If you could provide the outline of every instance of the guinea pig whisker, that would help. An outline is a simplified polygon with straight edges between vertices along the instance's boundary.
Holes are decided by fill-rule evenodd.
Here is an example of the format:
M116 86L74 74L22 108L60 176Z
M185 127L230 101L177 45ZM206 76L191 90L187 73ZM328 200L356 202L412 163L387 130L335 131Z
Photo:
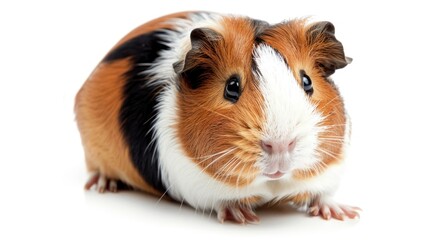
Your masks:
M216 174L217 175L215 179L216 179L222 182L226 181L230 181L230 180L233 175L228 173L233 173L235 170L240 164L240 159L236 157L233 157L228 161L227 168L217 171Z
M212 202L209 214L209 219L212 215L212 214L214 211L215 206L213 205L215 205L215 201L212 201ZM216 190L219 191L219 190L220 189Z
M324 171L327 167L327 165L323 162L316 162L315 166L317 173L320 173Z
M232 148L228 151L227 151L223 154L215 159L200 171L199 174L200 175L209 167L213 164L217 162L225 156L231 152L237 149L233 148ZM218 176L216 176L216 172L214 177L213 175L213 177L215 181L218 180ZM206 183L205 189L207 186L210 182L210 180L209 179ZM199 205L199 201L198 199L198 204L196 205ZM230 163L228 162L226 165L227 165ZM206 201L205 206L207 203ZM207 202L207 199L206 200ZM204 215L204 212L203 213Z
M315 162L310 168L306 168L301 170L301 171L304 175L305 178L311 178L320 173L324 171L327 167L326 163L322 162Z
M219 161L228 154L235 150L236 149L230 149L230 150L224 153L216 158L206 166L204 168L203 167L199 173L200 175L211 166ZM200 163L197 164L200 165L201 165L201 161ZM206 160L208 159L204 160L204 161L208 161Z
M316 150L319 151L320 151L320 152L329 156L335 159L336 160L340 160L340 159L339 157L334 155L335 154L330 151L329 150L320 148L321 149Z
M236 150L238 148L232 148L234 147L218 152L217 153L201 157L195 158L193 159L203 159L203 161L201 161L197 164L200 165L204 162L216 156L219 156L216 158L199 172L199 174L201 174L209 167L213 164L220 160L221 158L230 153ZM161 201L161 199L165 196L169 189L175 185L173 184L171 184L158 200L157 203ZM184 202L184 197L181 202L181 206L182 206ZM197 212L197 209L196 210Z
M320 140L329 141L336 142L340 142L340 143L344 142L344 139L342 138L333 138L319 137Z
M321 119L320 123L323 127L323 124L327 124L326 123L329 119L329 118L335 114L334 112L330 112L327 114L322 116L322 121Z
M229 151L237 149L238 148L228 148L226 149L213 154L202 156L194 158L191 159L195 160L206 160L208 159L224 153Z
M155 145L155 140L158 138L153 137L149 143L148 144L144 151L144 155L146 155L146 152L151 148L154 143ZM148 131L145 135L147 136L149 134L155 130L155 125L153 125ZM152 155L152 159L156 158L155 157L155 155L157 151L153 151ZM150 117L152 118L155 116ZM157 147L156 145L155 148Z
M330 149L332 148L337 149L341 147L342 147L343 143L339 142L333 142L325 141L321 144L323 144L325 148L329 148Z
M324 141L323 144L328 146L329 147L337 148L343 145L341 144L343 143L335 142Z
M323 129L322 132L321 130L319 134L321 135L325 135L327 133L335 135L337 135L339 138L338 133L338 129L337 129L331 128L333 129L328 130L330 129Z
M317 127L317 131L320 133L318 134L323 136L328 134L325 133L330 133L331 136L335 136L339 137L338 127Z
M170 189L175 185L173 184L171 184L164 192L158 199L156 203L156 205L159 204L163 197L165 197L165 196Z
M339 127L343 127L346 125L344 124L325 125L322 125L326 123L325 122L321 122L319 126L317 126L317 129L322 131L322 132L327 130L334 129L338 129Z
M236 169L235 168L240 164L239 158L234 156L230 160L229 159L225 165L218 169L216 171L214 175L214 179L221 181L228 180L226 179L232 175L227 173L232 172Z
M344 137L339 136L338 134L339 133L333 130L326 130L328 131L319 132L319 138L329 137L336 136L334 137L339 139Z
M316 150L321 152L319 153L322 153L334 158L336 158L338 157L334 155L334 153L325 148L320 148Z
M236 123L241 125L241 123L234 119L223 114L218 112L211 109L210 109L203 107L200 106L198 107L209 112L211 112L218 115L230 120Z
M213 164L220 160L221 158L230 153L236 150L238 148L230 148L212 155L212 157L217 155L221 154L223 155L219 156L215 159L200 171L199 174L201 174L209 167ZM165 196L169 189L175 185L173 184L171 184L161 196L158 200L157 203L159 203L164 196ZM203 162L209 160L210 158L211 160L210 155L207 159L203 160ZM199 162L198 165L201 165L202 162ZM182 206L184 200L184 198L181 203Z
M231 178L235 175L233 174L227 174L229 173L233 173L240 164L241 163L239 158L235 157L234 157L228 161L232 163L230 164L229 164L228 168L221 172L220 171L218 175L216 178L218 181L223 182L231 181ZM220 174L222 173L227 173L225 174Z
M202 171L206 170L209 167L221 159L225 156L231 153L236 150L238 149L236 148L230 148L229 150L224 152L221 154L217 154L214 156L218 156L215 159L209 158L204 159L203 161L200 161L196 164L200 166L205 162L209 160L211 160L213 161L210 163L202 169Z
M145 125L149 123L149 122L155 120L153 119L157 117L157 115L154 115L152 116L142 124ZM150 132L154 130L155 126L155 124L152 125L152 126L146 134L146 135L150 133Z
M333 98L326 103L325 102L324 106L323 106L318 110L320 111L322 110L331 103L337 99L340 98L340 95L337 95L337 96ZM318 105L322 102L318 102L317 105L318 108L320 106Z
M240 163L239 159L235 157L231 158L221 169L230 169L232 166L234 170ZM220 169L216 171L213 177L215 181L221 181L219 182L225 181L228 176L229 175L222 176L220 173ZM210 217L213 211L215 206L214 207L215 202L213 200L211 204L211 209L209 214L209 218ZM216 191L220 194L222 193L222 189L220 186ZM206 209L208 199L207 198L204 204L204 209ZM208 185L209 181L207 181L206 183L206 187ZM203 209L203 216L205 212Z
M232 174L226 174L220 179L219 180L223 182L228 182L232 183L232 179L235 175L236 176L233 172L235 172L241 164L239 160L240 159L235 159L234 162L234 164L230 166L233 166L231 170Z
M236 169L240 167L238 176L237 177L235 185L236 185L235 189L239 189L239 184L242 178L243 171L248 167L248 163L243 163L242 159L236 156L234 156L229 160L221 167L215 171L213 178L216 181L225 182L230 181L230 179L236 174L232 174L236 171ZM198 173L201 174L207 169L214 164L218 162L222 159L229 154L232 154L240 148L238 147L230 147L230 148L220 151L216 153L194 158L192 159L199 160L197 164L201 166L207 161L210 160L212 161ZM173 186L171 184L163 194L158 200L159 203L161 200ZM205 215L205 211L207 204L211 204L207 201L210 199L206 199L204 205L202 214ZM210 213L211 214L214 208L214 202L212 202L212 207ZM182 197L181 206L183 206L185 198ZM206 186L211 182L207 181ZM196 212L200 210L201 209L197 209Z
M184 200L185 200L183 197L180 203L179 210L181 210L184 204Z
M319 131L319 135L322 137L329 137L344 138L344 136L339 135L338 129L336 129L333 127L331 128L320 128Z
M321 134L319 137L319 138L324 139L339 139L343 140L344 138L344 137L336 135L327 135Z
M243 172L243 171L247 165L247 164L248 163L244 162L243 166L240 171L237 178L236 183L236 189L239 189L239 184L241 176Z
M227 160L227 163L225 165L220 168L216 170L215 175L216 176L222 175L221 174L229 171L230 166L232 166L233 162L234 164L237 159L238 161L238 158L236 157L231 158L228 162Z

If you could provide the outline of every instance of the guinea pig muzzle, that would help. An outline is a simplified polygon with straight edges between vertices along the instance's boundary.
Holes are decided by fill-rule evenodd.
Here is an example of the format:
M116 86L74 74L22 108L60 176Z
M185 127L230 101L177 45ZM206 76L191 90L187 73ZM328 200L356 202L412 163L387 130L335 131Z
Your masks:
M261 141L261 147L265 153L265 157L263 161L264 162L262 171L263 175L268 177L272 179L277 179L282 177L290 168L290 154L294 149L296 145L296 139L292 139L290 140L284 140L280 141L272 140L267 140Z

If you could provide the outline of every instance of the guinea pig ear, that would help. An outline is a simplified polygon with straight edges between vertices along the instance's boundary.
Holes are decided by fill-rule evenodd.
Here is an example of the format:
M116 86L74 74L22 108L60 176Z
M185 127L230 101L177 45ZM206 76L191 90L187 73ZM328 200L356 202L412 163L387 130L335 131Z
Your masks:
M216 48L218 41L222 38L220 34L213 30L209 28L195 28L190 34L191 45L191 49L187 53L184 60L180 60L172 65L176 73L181 75L189 79L192 88L197 88L200 84L202 75L208 75L210 70L210 64L211 55L216 52Z
M191 59L192 56L197 54L197 53L202 51L204 47L210 46L210 42L214 41L219 38L219 34L213 30L208 28L196 28L191 31L190 35L191 45L191 49L187 54L184 60L180 60L173 64L173 67L176 73L178 74L184 71L186 63L190 63Z
M317 22L309 26L306 32L307 38L307 42L311 49L311 55L315 57L316 63L323 73L325 77L328 77L334 73L336 69L344 68L348 64L352 63L352 58L346 57L344 53L343 46L340 41L337 40L335 36L335 28L332 23L327 21Z

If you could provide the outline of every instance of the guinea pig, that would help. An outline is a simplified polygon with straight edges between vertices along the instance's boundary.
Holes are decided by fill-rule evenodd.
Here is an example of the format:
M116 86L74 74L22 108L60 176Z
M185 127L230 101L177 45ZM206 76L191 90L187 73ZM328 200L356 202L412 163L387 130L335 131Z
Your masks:
M75 112L84 150L87 168L91 175L84 188L89 189L95 184L100 192L117 191L118 183L124 183L134 189L181 202L201 211L216 211L219 222L229 220L240 223L255 223L259 221L254 208L275 203L288 203L306 210L311 215L342 220L357 217L359 208L336 203L332 197L338 185L350 134L350 121L339 92L330 76L338 69L345 67L352 60L345 56L342 44L336 39L334 27L330 22L309 23L305 20L293 20L271 25L266 22L245 17L205 12L181 12L155 19L133 30L111 49L89 77L76 96Z

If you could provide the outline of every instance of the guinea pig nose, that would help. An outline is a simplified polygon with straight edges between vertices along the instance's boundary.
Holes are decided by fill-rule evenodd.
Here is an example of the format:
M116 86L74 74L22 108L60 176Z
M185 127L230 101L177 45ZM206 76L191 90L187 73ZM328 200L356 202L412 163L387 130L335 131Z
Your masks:
M289 151L289 152L293 150L296 144L296 140L294 139L291 140L281 141L265 140L261 141L261 146L264 151L269 154L280 154L285 153Z

